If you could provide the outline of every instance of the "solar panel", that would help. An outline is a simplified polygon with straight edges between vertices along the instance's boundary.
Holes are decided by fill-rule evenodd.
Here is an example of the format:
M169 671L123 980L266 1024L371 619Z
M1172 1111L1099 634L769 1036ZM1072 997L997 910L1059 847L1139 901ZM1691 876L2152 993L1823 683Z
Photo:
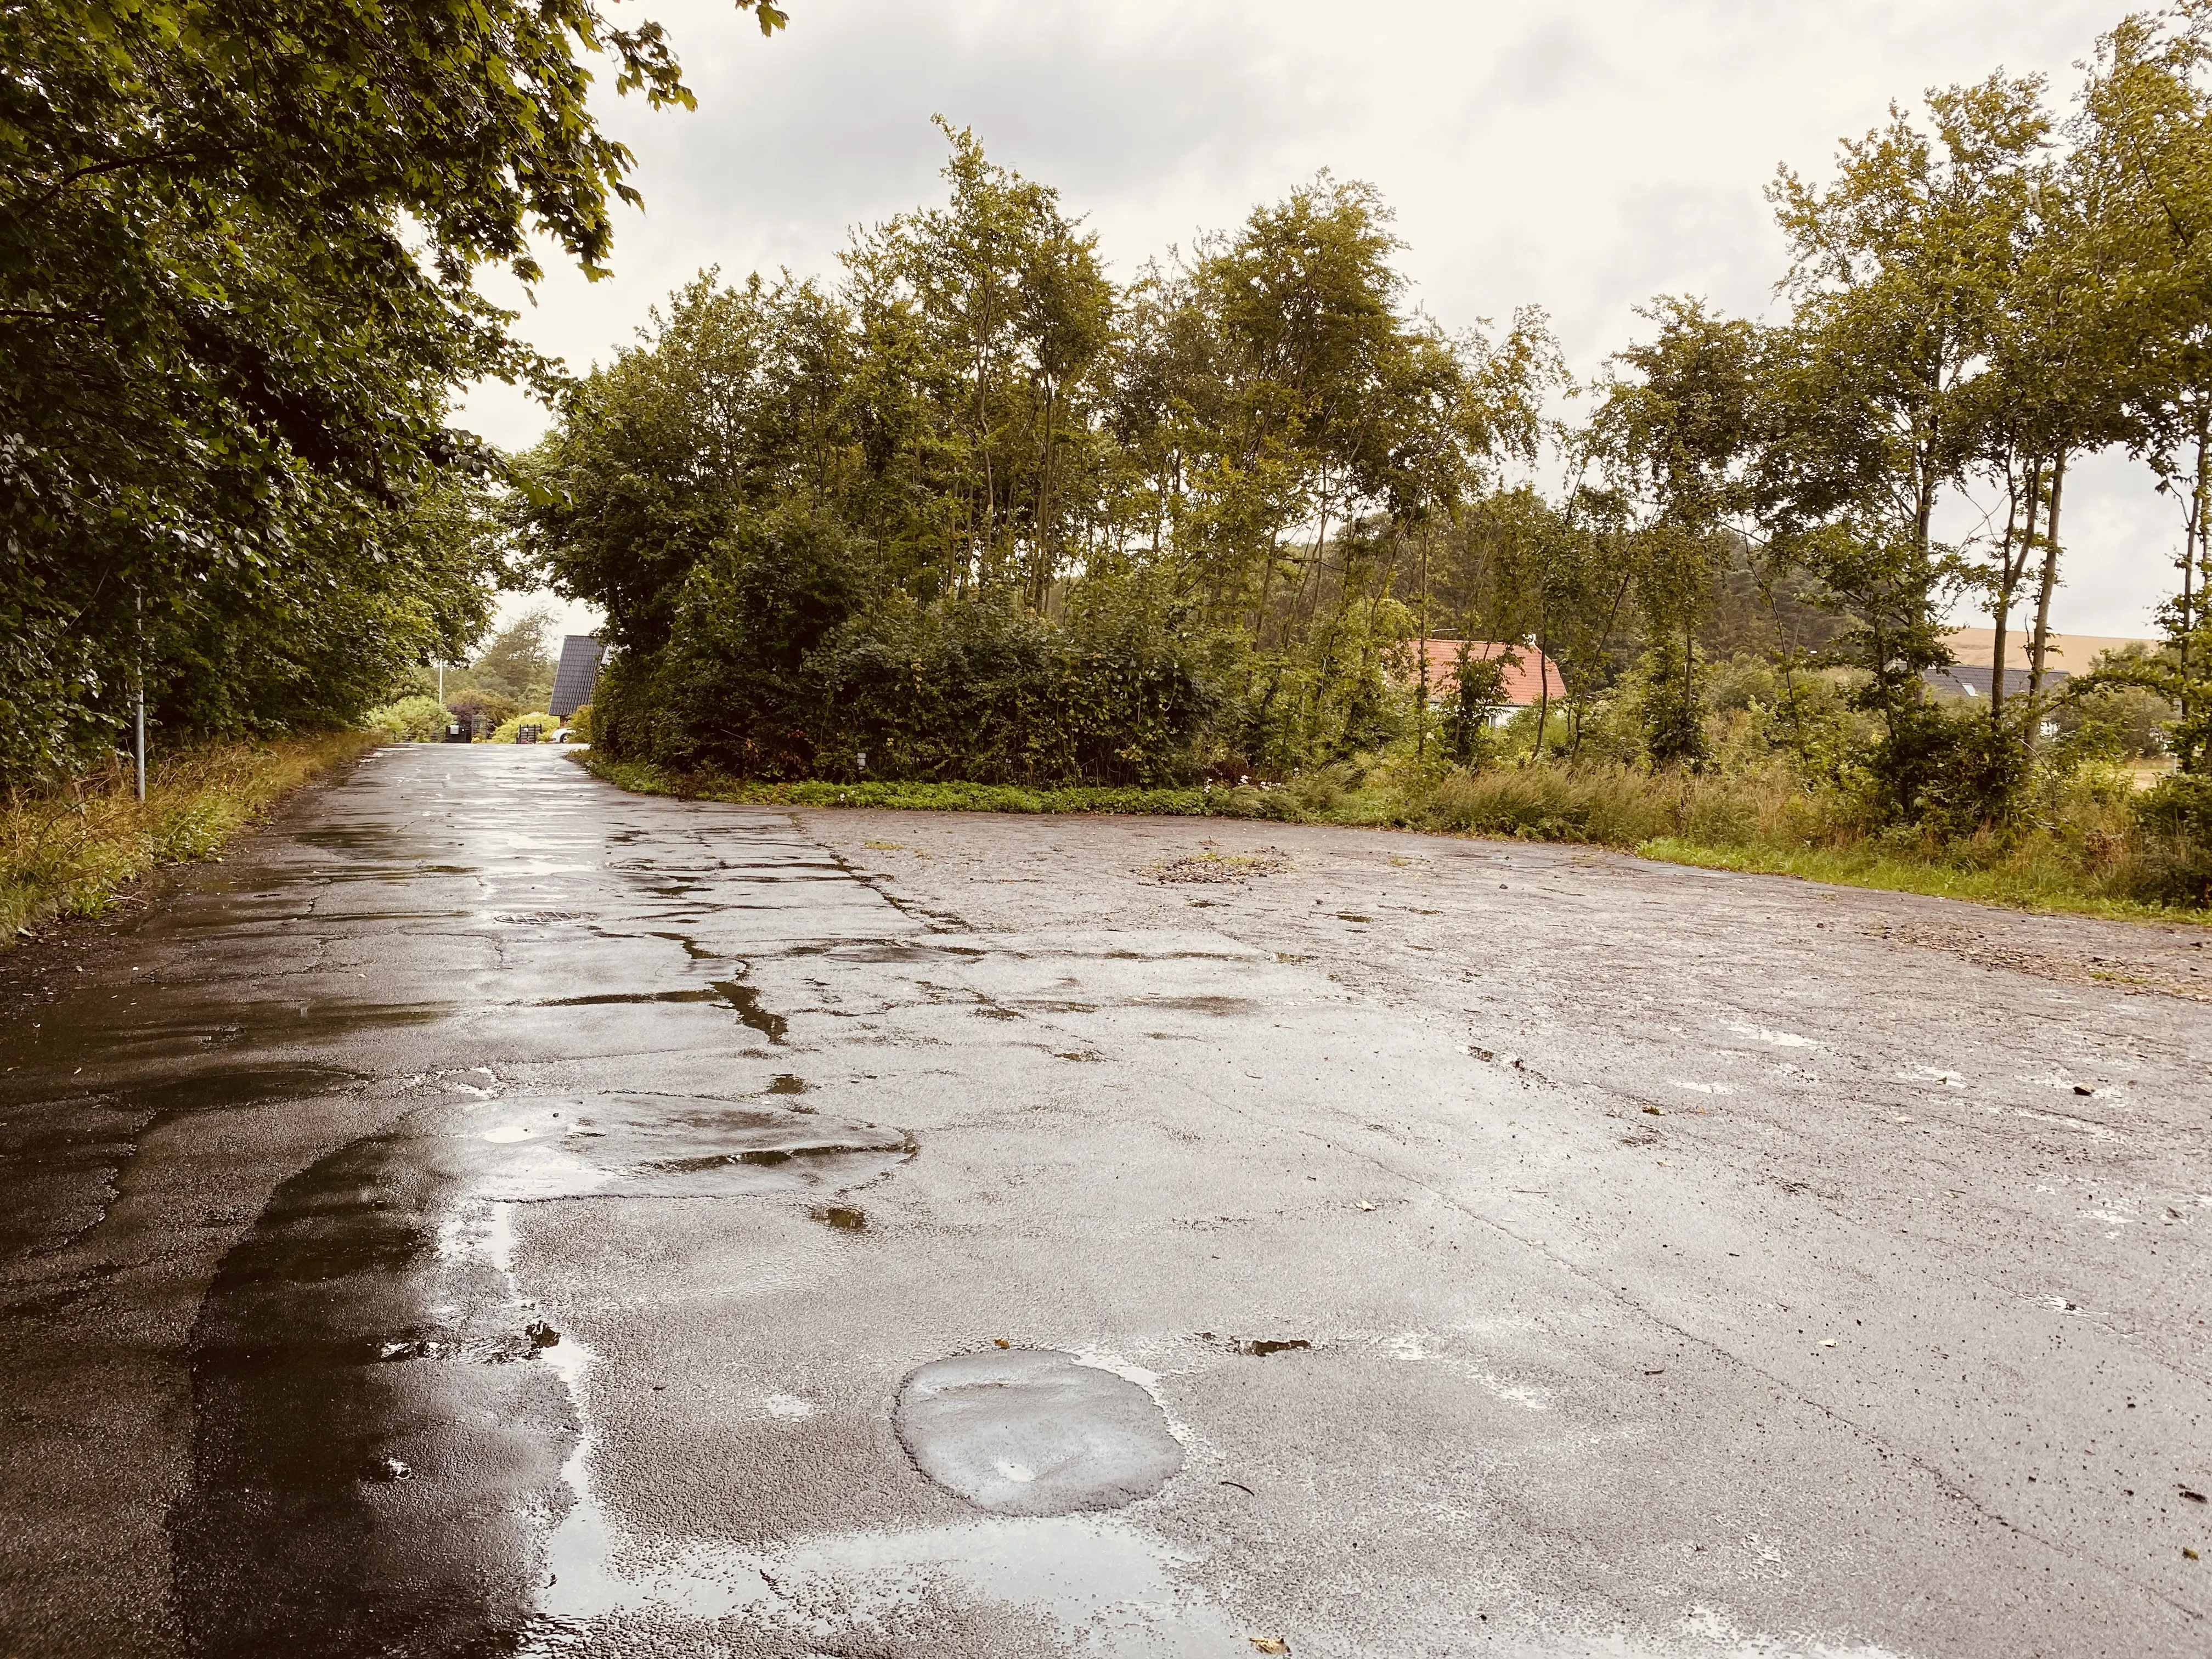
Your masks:
M562 720L592 701L597 676L605 650L595 635L565 635L547 712Z

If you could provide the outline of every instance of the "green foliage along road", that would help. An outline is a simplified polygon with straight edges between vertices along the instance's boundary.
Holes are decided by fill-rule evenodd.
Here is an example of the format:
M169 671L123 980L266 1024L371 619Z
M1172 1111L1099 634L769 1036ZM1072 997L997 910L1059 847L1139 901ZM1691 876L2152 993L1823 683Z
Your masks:
M1844 146L1827 179L1781 173L1768 192L1790 246L1784 321L1732 319L1692 296L1661 296L1594 386L1573 386L1540 309L1453 333L1410 305L1386 206L1371 187L1323 175L1119 285L1054 190L990 163L973 134L947 124L946 198L854 237L836 282L701 277L672 296L642 342L576 386L523 471L517 526L559 587L605 606L617 652L598 699L595 731L611 761L763 780L896 778L1036 786L1141 786L1305 771L1380 756L1477 769L1505 756L1651 768L1784 767L1832 823L1951 844L2044 823L2085 763L2170 759L2142 821L2172 897L2212 892L2206 785L2212 653L2204 596L2212 483L2212 3L2194 0L2105 36L2067 110L2034 77L1946 88ZM2060 683L2047 672L2069 467L2115 446L2144 459L2179 507L2180 580L2164 647ZM1954 610L1971 600L1998 614L1992 690L1964 703L1931 684ZM1534 712L1500 735L1501 664L1407 647L1432 637L1496 641L1555 665Z
M594 55L655 105L691 101L659 27L617 27L594 0L35 0L0 9L0 784L68 777L115 738L140 679L166 736L339 721L387 695L395 670L459 648L482 631L502 556L483 508L488 458L445 422L453 387L484 374L551 384L554 377L471 285L487 263L534 278L533 234L596 272L610 252L609 196L631 200L629 153L599 131L585 101ZM736 0L768 30L783 20L774 6Z

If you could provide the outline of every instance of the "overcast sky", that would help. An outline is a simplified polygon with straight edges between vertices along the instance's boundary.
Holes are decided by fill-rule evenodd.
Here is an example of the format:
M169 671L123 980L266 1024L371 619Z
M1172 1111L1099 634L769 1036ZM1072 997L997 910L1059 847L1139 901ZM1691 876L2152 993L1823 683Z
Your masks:
M636 151L644 212L619 212L613 278L592 285L556 269L520 324L526 337L580 370L629 340L653 303L701 267L830 273L849 229L938 197L944 147L931 115L974 127L994 160L1059 188L1069 210L1089 217L1117 275L1202 229L1231 226L1322 167L1376 184L1395 207L1419 301L1449 329L1533 301L1548 307L1577 372L1588 376L1640 328L1632 308L1660 292L1692 292L1735 313L1766 314L1784 252L1761 193L1779 164L1824 176L1840 137L1864 132L1895 100L2002 68L2049 76L2057 100L2071 97L2082 61L2122 9L2069 0L1789 3L1742 0L1483 3L1481 0L785 0L791 26L769 41L725 0L622 0L619 21L651 15L669 27L700 107L652 112L636 98L600 100L602 119ZM2085 634L2142 635L2172 580L2176 514L2123 459L2105 458L2069 477L2069 581L2055 608L2061 627ZM464 419L496 442L520 447L544 429L544 410L498 386L471 398Z

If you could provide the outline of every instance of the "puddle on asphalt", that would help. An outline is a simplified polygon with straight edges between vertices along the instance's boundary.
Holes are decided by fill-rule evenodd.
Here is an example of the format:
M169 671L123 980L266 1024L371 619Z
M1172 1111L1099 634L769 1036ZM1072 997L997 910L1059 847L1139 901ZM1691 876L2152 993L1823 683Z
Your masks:
M952 1357L919 1367L902 1383L893 1414L894 1431L918 1468L932 1480L981 1509L1000 1514L1038 1516L1118 1508L1155 1493L1183 1467L1183 1449L1152 1394L1136 1382L1056 1350L996 1349Z
M477 1255L440 1250L440 1216L449 1214L464 1171L408 1127L351 1144L284 1182L214 1277L187 1344L194 1408L191 1475L168 1518L175 1595L191 1653L214 1659L250 1659L287 1649L332 1656L406 1651L488 1652L529 1615L538 1525L559 1503L568 1401L557 1377L529 1359L557 1350Z
M68 1074L70 1066L81 1060L112 1079L166 1062L186 1062L214 1048L234 1047L290 1048L337 1042L374 1031L404 1029L435 1024L453 1012L447 1003L392 1003L271 994L282 981L248 986L222 1000L204 1000L167 985L150 988L130 1025L118 1029L112 1008L95 994L75 998L48 1009L24 1073L9 1079L10 1092L34 1085L40 1073ZM155 1087L117 1082L114 1088Z
M718 981L716 988L736 1011L742 1023L764 1035L771 1043L781 1043L787 1029L787 1020L782 1016L763 1009L759 1004L759 993L753 988L733 981Z
M1122 1522L1089 1514L981 1520L902 1531L867 1531L797 1540L775 1552L750 1552L695 1539L647 1540L628 1536L596 1497L590 1467L592 1443L588 1426L562 1471L574 1500L548 1540L538 1613L520 1651L548 1656L572 1651L601 1620L621 1620L621 1629L732 1625L801 1640L811 1650L848 1651L844 1638L861 1638L872 1651L902 1625L942 1630L947 1614L980 1617L988 1629L1044 1614L1087 1652L1109 1659L1215 1659L1243 1650L1243 1633L1178 1583L1175 1570L1194 1563ZM592 1357L580 1346L565 1344L546 1358L578 1395ZM771 1415L795 1422L813 1415L812 1403L775 1395L765 1402ZM1097 1374L1133 1391L1158 1414L1144 1390L1103 1370ZM1027 1355L1069 1365L1067 1355Z
M652 932L647 936L679 944L692 961L717 961L725 959L720 954L701 946L690 936L672 932Z

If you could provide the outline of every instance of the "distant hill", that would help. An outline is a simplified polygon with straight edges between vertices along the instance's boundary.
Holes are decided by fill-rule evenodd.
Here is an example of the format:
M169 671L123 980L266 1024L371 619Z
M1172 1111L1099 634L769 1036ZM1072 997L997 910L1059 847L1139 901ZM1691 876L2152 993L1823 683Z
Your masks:
M2046 657L2046 667L2075 674L2087 672L2099 654L2138 643L2155 651L2160 642L2148 639L2054 634ZM1960 665L1986 669L1993 667L1995 630L1990 628L1954 629L1942 636ZM2026 668L2032 635L2025 631L2008 630L2007 668Z

